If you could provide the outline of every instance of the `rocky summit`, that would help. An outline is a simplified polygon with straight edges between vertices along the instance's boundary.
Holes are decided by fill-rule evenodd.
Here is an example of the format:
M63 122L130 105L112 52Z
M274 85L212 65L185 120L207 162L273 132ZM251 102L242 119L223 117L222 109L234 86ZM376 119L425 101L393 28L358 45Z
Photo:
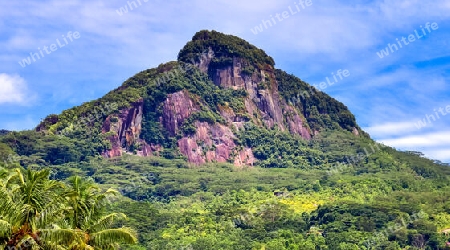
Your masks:
M240 134L255 127L289 133L294 139L311 140L326 130L339 130L351 132L356 136L367 136L357 125L354 117L345 105L312 87L298 78L276 68L274 60L262 50L237 37L216 32L203 30L197 33L179 52L178 61L162 64L156 68L143 71L130 78L120 87L97 100L66 111L57 116L53 115L48 117L38 126L38 130L58 134L72 135L78 131L90 130L89 136L105 136L110 143L101 154L105 157L116 157L126 153L132 153L143 156L162 155L169 157L185 157L190 163L199 164L211 162L231 162L237 165L253 165L257 159L254 154L254 148L239 139ZM117 106L115 110L105 109L104 103L113 103Z

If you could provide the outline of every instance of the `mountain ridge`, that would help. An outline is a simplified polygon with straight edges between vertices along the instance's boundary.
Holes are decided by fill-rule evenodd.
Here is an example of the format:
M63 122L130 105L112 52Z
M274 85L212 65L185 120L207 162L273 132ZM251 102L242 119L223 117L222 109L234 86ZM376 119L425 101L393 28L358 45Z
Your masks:
M142 156L161 155L171 158L182 157L195 164L203 164L209 162L231 162L237 165L252 165L259 160L253 155L254 148L239 141L239 133L245 133L246 126L250 124L263 129L287 132L297 139L308 141L326 130L337 130L352 133L355 137L370 138L357 124L354 116L345 105L292 75L274 67L275 61L262 50L237 37L214 31L203 30L196 33L191 40L180 50L177 61L161 64L156 68L145 70L128 79L119 87L98 99L64 111L59 115L49 115L35 130L72 137L83 136L88 129L94 135L107 141L103 143L104 150L100 153L105 157L114 157L129 153L134 153ZM108 109L98 107L111 102L115 107Z

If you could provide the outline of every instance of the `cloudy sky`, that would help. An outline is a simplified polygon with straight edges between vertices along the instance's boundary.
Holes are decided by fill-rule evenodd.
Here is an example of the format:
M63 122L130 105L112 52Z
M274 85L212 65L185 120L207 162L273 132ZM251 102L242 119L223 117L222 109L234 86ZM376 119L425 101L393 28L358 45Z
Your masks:
M413 0L312 0L308 1L276 0L196 0L184 1L162 0L92 0L88 1L76 0L23 0L19 1L1 1L0 7L0 128L12 130L31 129L45 116L100 97L118 86L129 77L140 71L168 61L175 60L180 49L198 31L204 29L215 30L238 36L263 49L276 60L276 66L312 84L321 84L340 70L348 70L350 75L322 90L346 104L356 116L358 123L378 141L400 149L423 151L428 157L450 162L450 87L448 83L450 79L450 0L425 1Z

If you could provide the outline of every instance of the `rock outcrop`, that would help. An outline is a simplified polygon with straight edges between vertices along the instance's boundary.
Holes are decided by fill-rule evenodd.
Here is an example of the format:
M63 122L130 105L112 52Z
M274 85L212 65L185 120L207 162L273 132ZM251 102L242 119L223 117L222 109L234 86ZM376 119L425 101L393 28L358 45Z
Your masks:
M209 162L217 162L221 163L228 162L232 162L236 165L242 166L243 165L253 165L255 159L252 150L248 148L241 149L237 147L235 141L236 137L233 133L230 128L221 124L215 124L211 125L205 122L197 122L194 123L197 130L195 135L181 138L178 142L178 145L181 153L186 156L189 162L196 164L203 164Z
M210 68L211 57L201 57L199 61L196 65L204 72L209 72L210 78L216 85L224 88L243 89L248 93L245 103L246 111L256 124L260 123L257 117L261 117L265 127L272 128L277 125L278 129L283 131L287 129L291 132L299 135L306 139L311 139L312 133L305 124L303 115L292 106L288 106L286 102L282 100L278 91L278 85L272 68L269 66L264 70L257 70L251 75L243 74L243 67L246 63L241 58L233 58L232 65L221 68ZM221 113L228 122L235 119L232 112ZM213 51L207 55L214 55Z
M201 71L209 75L214 84L223 88L244 89L248 95L244 101L247 116L256 124L270 128L276 127L283 131L287 130L306 139L311 139L311 131L305 124L305 119L297 109L283 101L278 92L278 86L272 67L268 66L263 70L256 70L250 75L243 72L243 65L248 65L242 58L233 58L232 64L228 66L215 68L210 65L215 53L210 48L208 53L201 57L196 64ZM239 166L246 165L254 165L255 159L251 148L241 148L235 143L236 137L231 128L233 126L238 129L243 127L245 119L239 116L229 107L219 105L218 109L222 117L227 122L228 126L221 124L211 124L197 121L193 124L196 129L195 135L181 137L177 141L179 151L187 158L189 162L198 165L210 162L229 162ZM150 145L139 139L142 124L143 100L132 104L132 107L121 111L118 116L109 116L103 124L103 133L113 133L107 137L111 142L113 148L103 154L107 157L113 157L121 155L134 144L138 144L139 149L138 154L145 156L151 155L163 148L159 145ZM171 137L177 136L184 122L193 114L201 110L199 104L191 98L189 91L183 90L168 95L162 105L162 115L159 120L162 125Z
M196 121L194 124L196 131L194 135L190 136L185 136L178 140L179 151L186 156L189 162L198 165L210 162L217 162L221 163L228 162L233 162L237 165L253 165L254 159L251 149L238 149L234 141L236 137L230 128L221 124L210 124L203 122ZM186 91L180 91L172 94L169 94L163 104L163 114L160 120L165 129L169 132L171 136L175 136L179 131L184 121L191 115L201 110L195 103ZM228 119L235 114L229 110L230 114Z
M109 115L103 123L102 128L102 133L107 134L107 138L111 143L111 149L103 153L104 156L109 158L114 157L121 156L126 149L128 149L143 142L139 138L142 129L143 107L143 99L141 99L136 102L131 104L131 107L126 109L122 109L119 114ZM145 155L149 155L149 150L148 145L144 144L144 151L146 151Z
M199 111L199 107L195 105L193 100L189 96L188 91L180 91L172 94L169 94L165 101L163 105L163 110L162 123L165 128L170 134L172 136L176 135L176 133L185 120L194 112Z

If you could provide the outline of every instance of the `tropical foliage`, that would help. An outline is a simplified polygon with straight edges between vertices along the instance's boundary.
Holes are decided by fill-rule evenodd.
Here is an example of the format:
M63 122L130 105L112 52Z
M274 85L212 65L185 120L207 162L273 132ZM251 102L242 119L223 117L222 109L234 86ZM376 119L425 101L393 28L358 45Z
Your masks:
M88 249L118 249L119 243L136 243L136 235L132 229L125 227L117 228L112 226L117 221L127 217L121 213L106 214L104 210L107 200L115 191L111 190L103 191L91 181L84 180L77 176L70 178L67 184L60 181L50 180L50 169L39 170L41 171L14 169L10 170L2 169L0 175L0 246L6 249L65 249L69 250Z
M95 239L97 233L102 232L94 226L105 223L123 228L113 221L123 217L122 213L129 215L124 225L139 232L139 245L122 245L123 249L331 249L445 249L445 244L450 238L439 232L450 228L449 169L445 166L436 165L427 159L398 152L386 147L382 152L368 157L369 163L363 163L330 175L326 167L313 169L289 168L241 168L226 164L216 164L194 167L181 160L170 160L153 157L148 159L132 156L108 160L98 158L75 165L69 163L51 167L54 176L67 176L71 173L77 173L85 177L68 177L60 187L62 182L48 181L57 184L52 195L64 198L63 207L54 210L50 226L20 231L29 232L37 231L40 238L60 244L70 243L59 238L67 233L73 245L95 245L95 241L86 240L82 235ZM10 172L2 175L4 186L13 186L17 172ZM102 196L108 197L115 194L112 204L106 206L106 211L95 207L105 208ZM43 196L47 189L41 187L39 195ZM53 206L48 201L43 209ZM126 237L116 236L118 240L126 240ZM401 157L410 157L411 161L406 161ZM111 188L115 188L120 194L115 193ZM93 180L99 184L94 186ZM103 211L98 213L87 211Z

